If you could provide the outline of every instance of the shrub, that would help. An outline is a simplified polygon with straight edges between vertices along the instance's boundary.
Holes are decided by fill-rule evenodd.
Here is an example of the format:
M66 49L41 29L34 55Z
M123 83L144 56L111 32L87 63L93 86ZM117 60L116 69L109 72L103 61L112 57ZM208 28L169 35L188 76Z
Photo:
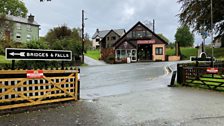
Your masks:
M105 61L107 63L114 64L115 60L115 56L113 55L111 55L107 57L106 56Z

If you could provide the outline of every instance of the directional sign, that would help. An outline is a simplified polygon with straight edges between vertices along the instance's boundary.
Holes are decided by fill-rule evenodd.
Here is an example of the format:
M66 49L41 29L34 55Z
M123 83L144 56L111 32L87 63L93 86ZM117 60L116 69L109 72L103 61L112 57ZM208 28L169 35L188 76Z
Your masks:
M65 61L71 61L72 59L72 53L71 51L61 50L50 50L34 49L28 49L12 48L6 48L5 52L5 56L7 60L48 60Z

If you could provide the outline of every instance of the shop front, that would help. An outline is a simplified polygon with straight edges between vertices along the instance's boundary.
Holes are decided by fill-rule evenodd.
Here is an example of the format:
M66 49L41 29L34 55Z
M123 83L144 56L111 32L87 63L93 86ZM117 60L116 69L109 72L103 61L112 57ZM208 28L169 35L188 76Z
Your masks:
M138 49L138 61L152 61L153 59L153 55L152 51L153 51L152 49L153 45L155 42L155 40L139 40L137 41Z
M166 42L156 34L150 30L150 29L140 22L137 23L137 24L132 27L129 31L116 42L113 46L115 50L115 62L127 62L127 59L130 58L130 61L133 62L161 61L165 61L165 47L167 43L168 42Z

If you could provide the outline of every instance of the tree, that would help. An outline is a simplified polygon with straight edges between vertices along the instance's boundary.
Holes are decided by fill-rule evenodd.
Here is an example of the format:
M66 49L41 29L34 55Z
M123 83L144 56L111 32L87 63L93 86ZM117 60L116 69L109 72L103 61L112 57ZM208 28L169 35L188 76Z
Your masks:
M186 24L192 27L194 31L196 31L198 32L204 27L206 31L211 31L212 26L211 25L211 0L178 0L178 3L182 4L181 9L181 13L179 14L180 22L184 24ZM224 10L224 0L213 0L213 12L212 10L213 15L213 19L215 35L216 35L215 38L222 38L220 39L224 40ZM223 48L224 46L224 41L222 44Z
M72 29L72 30L65 25L61 25L63 26L56 27L50 30L45 37L46 40L48 44L51 49L60 50L71 50L73 54L74 57L79 57L77 56L81 55L81 37L80 37L77 29L76 28Z
M175 36L176 43L177 42L181 45L179 46L186 47L192 47L194 42L194 36L190 31L189 27L185 25L182 26L178 28L177 29Z
M193 46L194 40L194 36L190 31L189 27L186 25L184 25L182 26L178 28L177 27L177 31L175 35L176 45L176 55L180 55L179 56L181 55L180 49L180 46L184 47L188 47Z
M23 2L19 0L1 0L0 3L0 14L7 15L19 16L26 17L27 15L28 10L27 9L25 6L24 2Z
M158 34L159 38L160 37L168 43L169 43L169 39L167 38L162 34Z
M45 36L47 43L48 41L50 46L51 45L57 40L60 40L71 37L72 33L71 29L66 26L67 25L61 25L63 26L56 27L52 29L49 29L51 30L47 33L46 38Z

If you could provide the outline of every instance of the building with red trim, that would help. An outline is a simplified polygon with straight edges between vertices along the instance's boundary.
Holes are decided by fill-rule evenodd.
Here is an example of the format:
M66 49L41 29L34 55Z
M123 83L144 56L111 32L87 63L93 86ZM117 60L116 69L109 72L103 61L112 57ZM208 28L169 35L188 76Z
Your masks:
M160 37L147 27L143 24L141 22L137 22L132 28L123 35L120 39L115 42L112 46L114 50L115 60L115 62L125 62L129 57L131 62L148 61L165 61L165 47L167 44L167 42Z

